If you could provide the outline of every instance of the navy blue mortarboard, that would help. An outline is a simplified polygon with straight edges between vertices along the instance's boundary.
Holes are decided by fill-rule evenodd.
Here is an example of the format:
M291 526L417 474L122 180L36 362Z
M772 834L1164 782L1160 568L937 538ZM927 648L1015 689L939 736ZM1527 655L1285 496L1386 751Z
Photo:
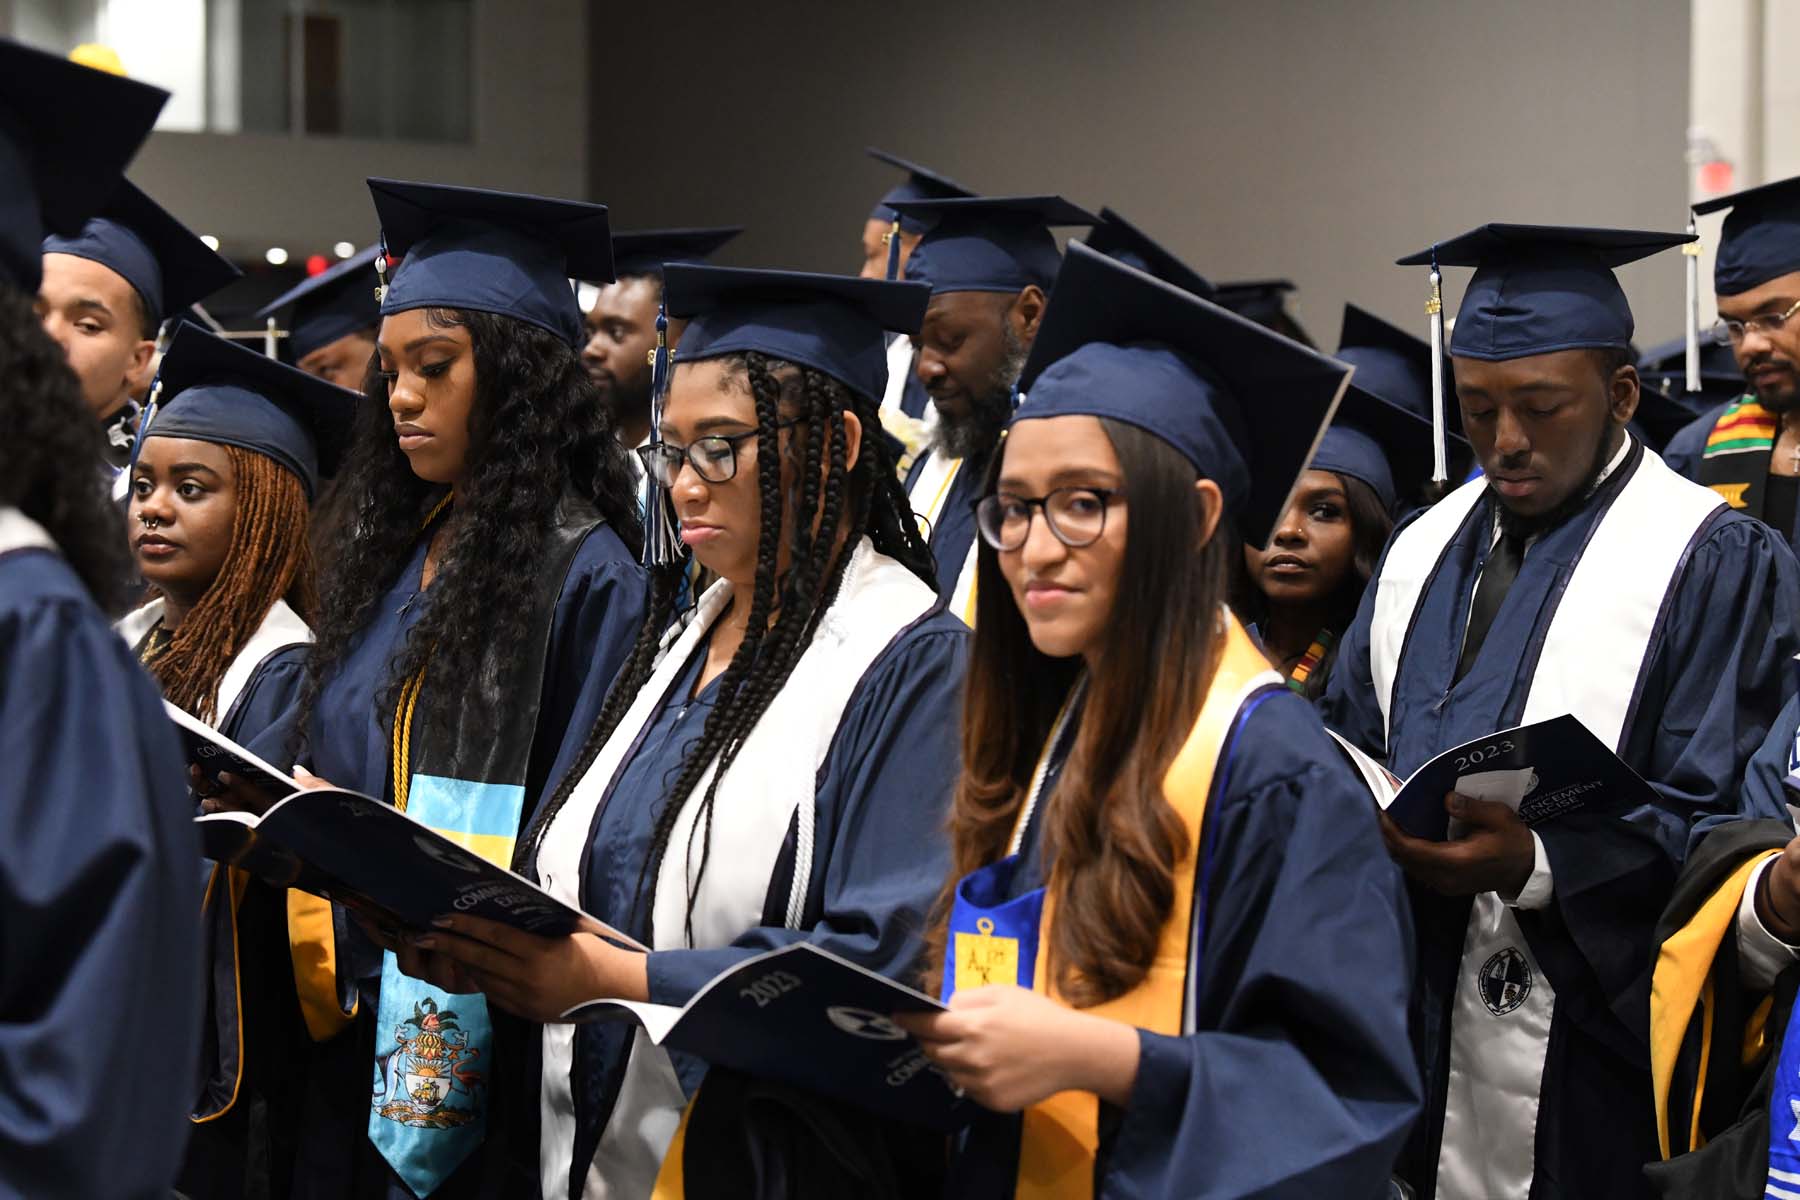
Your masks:
M1200 476L1216 481L1245 541L1264 546L1341 397L1352 370L1225 309L1072 241L1019 384L1027 394L1011 423L1067 415L1088 415L1129 423L1163 440L1191 462Z
M145 303L153 323L159 324L164 317L201 300L241 277L241 272L129 181L123 179L102 211L72 237L52 235L44 239L41 252L65 254L88 259L109 268L130 283Z
M81 65L7 39L0 39L0 281L34 293L40 283L42 244L46 234L75 235L106 202L120 185L124 169L148 135L169 94L163 89Z
M904 232L915 235L923 233L929 222L925 219L900 213L892 206L897 202L973 197L974 191L928 168L873 147L865 147L866 153L881 162L906 172L906 178L887 192L871 211L870 218L888 223L898 220Z
M1577 348L1628 348L1634 331L1633 315L1612 269L1695 239L1686 233L1507 224L1489 224L1397 261L1401 265L1467 266L1477 268L1463 295L1450 345L1452 355L1486 361L1502 361Z
M348 437L357 394L309 375L258 352L186 324L180 328L160 364L158 399L139 440L158 437L185 438L238 447L265 455L298 477L310 499L316 492L319 477L333 475Z
M1725 218L1715 261L1715 293L1722 295L1740 294L1780 276L1800 272L1800 175L1691 205L1693 212L1702 215L1727 208L1732 210Z
M288 326L287 353L294 362L341 338L378 325L380 315L374 291L380 281L374 263L380 246L372 245L315 276L310 277L268 303L254 315L263 322L291 304Z
M1212 299L1220 305L1263 326L1312 348L1315 343L1287 307L1287 297L1298 289L1290 279L1264 279L1229 281L1215 285Z
M379 312L385 315L429 306L487 312L527 322L560 336L573 347L586 340L571 278L610 283L614 278L608 211L604 205L473 188L372 178L368 180L388 254L403 258L386 285Z
M1136 268L1147 272L1185 291L1207 298L1213 298L1215 289L1209 281L1109 207L1101 207L1098 223L1084 241L1091 248Z
M931 292L922 284L799 272L672 264L665 270L664 298L669 317L690 319L673 356L680 363L754 351L822 371L878 405L887 385L886 332L915 332L922 323Z
M623 232L612 235L613 274L619 278L661 274L665 265L677 263L690 264L703 262L744 231L742 226L670 229Z
M1056 277L1061 257L1050 229L1054 226L1094 225L1099 218L1057 196L1013 196L894 202L892 206L903 217L914 216L931 223L905 265L906 278L930 283L933 295L967 291L1016 293L1033 284L1048 292Z

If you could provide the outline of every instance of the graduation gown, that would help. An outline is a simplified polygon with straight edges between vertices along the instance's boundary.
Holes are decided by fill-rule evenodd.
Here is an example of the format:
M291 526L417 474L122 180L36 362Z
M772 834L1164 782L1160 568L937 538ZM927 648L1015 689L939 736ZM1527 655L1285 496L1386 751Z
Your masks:
M1093 1190L1096 1197L1380 1197L1386 1194L1391 1163L1418 1111L1419 1087L1404 1016L1412 972L1410 924L1399 874L1384 852L1372 809L1308 705L1267 671L1263 687L1245 700L1212 774L1194 867L1197 936L1189 932L1186 1032L1170 1035L1139 1029L1140 1063L1130 1099L1123 1109L1101 1104ZM950 1194L960 1200L1004 1200L1015 1195L1022 1123L1020 1115L980 1114L953 1165ZM1034 815L1024 829L1007 898L1022 896L1046 882L1040 814L1057 802L1057 779L1074 737L1053 750Z
M924 524L934 559L940 596L952 614L972 625L977 528L974 509L979 498L992 455L953 460L944 459L935 449L921 454L907 475L906 488L914 513Z
M1420 957L1413 1016L1427 1083L1425 1116L1402 1158L1402 1175L1430 1197L1444 1161L1460 1172L1498 1170L1537 1197L1629 1194L1657 1147L1651 1122L1646 1030L1651 934L1691 837L1734 815L1746 764L1794 684L1786 664L1800 644L1794 608L1800 576L1791 552L1764 527L1677 477L1634 441L1582 510L1532 544L1470 671L1455 680L1471 598L1492 541L1493 497L1478 479L1398 529L1344 639L1321 709L1327 724L1403 778L1443 749L1522 722L1572 711L1658 792L1662 803L1615 819L1576 813L1536 827L1552 883L1548 903L1529 911L1505 908L1493 894L1455 901L1412 888ZM1525 1133L1468 1130L1470 1107L1498 1102ZM1484 1048L1510 1065L1506 1086L1484 1086L1479 1071L1451 1068ZM1445 1136L1447 1111L1469 1137ZM1501 942L1489 959L1474 951Z
M311 1047L307 1060L292 1196L309 1198L386 1197L402 1200L412 1195L368 1136L383 956L339 910L333 914L336 947L335 982L346 1018L342 1031ZM555 599L533 735L523 820L528 820L565 732L585 706L593 705L626 657L644 618L647 597L644 574L614 531L599 524L580 541ZM389 737L379 722L391 664L419 615L418 595L428 540L422 537L392 586L372 608L369 623L322 685L306 742L305 766L335 784L392 800ZM506 1047L500 1048L491 1064L487 1138L432 1195L439 1198L518 1195L518 1164L506 1156Z
M865 540L809 650L745 743L717 795L711 852L694 916L693 949L684 937L683 826L677 826L656 892L653 930L633 903L663 798L710 712L718 681L693 694L706 655L707 633L729 599L729 583L717 583L702 599L696 616L547 831L533 865L543 885L652 946L646 969L651 1002L680 1006L714 976L750 956L805 938L883 975L903 977L914 968L926 914L948 870L948 848L940 832L958 768L958 718L967 629L936 606L929 588ZM628 1024L545 1027L541 1142L544 1197L646 1197L686 1097L698 1089L706 1064L654 1047ZM878 651L864 668L854 668L846 645ZM807 806L804 761L821 753ZM571 729L572 755L587 730ZM700 788L683 811L691 817Z
M199 1031L198 848L181 752L153 687L41 529L14 509L0 509L0 760L6 764L0 797L0 1072L0 1190L9 1196L164 1196L182 1157Z
M1710 483L1703 475L1708 474L1706 453L1708 441L1721 418L1739 401L1733 401L1711 408L1676 434L1664 449L1663 456L1670 466L1686 478L1703 483ZM1730 464L1732 459L1747 460L1746 469L1767 471L1768 452L1760 453L1727 454L1718 473L1721 477L1735 476L1734 482L1744 482L1743 471L1733 471ZM1796 512L1792 529L1776 530L1796 553L1800 555L1800 512ZM1718 490L1736 507L1743 507L1745 489L1725 485Z

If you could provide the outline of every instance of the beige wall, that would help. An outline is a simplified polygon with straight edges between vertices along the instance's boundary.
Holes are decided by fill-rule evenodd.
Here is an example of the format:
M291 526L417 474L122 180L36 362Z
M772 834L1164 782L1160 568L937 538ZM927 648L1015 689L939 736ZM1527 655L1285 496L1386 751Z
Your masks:
M1010 4L933 0L896 4L693 2L682 6L596 4L593 13L591 192L612 204L618 226L735 221L752 226L728 262L850 270L861 219L892 175L860 155L866 141L921 160L988 192L1054 190L1093 208L1107 202L1165 240L1211 278L1288 275L1303 284L1298 310L1317 337L1334 346L1341 303L1349 298L1422 329L1423 279L1388 264L1400 254L1489 219L1672 228L1684 221L1689 0L1295 0ZM1682 282L1676 255L1625 271L1645 343L1679 332Z

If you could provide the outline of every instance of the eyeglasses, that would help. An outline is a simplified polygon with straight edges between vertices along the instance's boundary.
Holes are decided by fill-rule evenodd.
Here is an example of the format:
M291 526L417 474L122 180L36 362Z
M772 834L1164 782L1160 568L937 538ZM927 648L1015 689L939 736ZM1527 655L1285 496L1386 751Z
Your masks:
M721 485L735 478L738 464L737 444L759 433L755 429L732 435L708 435L695 440L691 445L684 446L668 441L659 441L635 448L648 476L665 489L673 489L684 461L690 464L703 481ZM797 419L778 423L775 427L778 432L799 423Z
M1725 318L1718 319L1711 328L1715 339L1722 342L1740 343L1749 332L1765 336L1778 332L1790 318L1800 311L1800 300L1780 314L1760 314L1743 321Z
M1027 540L1035 511L1041 510L1048 528L1057 539L1070 548L1081 548L1092 544L1103 535L1107 509L1122 494L1116 490L1088 487L1068 487L1055 490L1040 498L1030 498L1001 493L982 498L976 511L978 529L984 541L996 550L1009 552L1021 548Z

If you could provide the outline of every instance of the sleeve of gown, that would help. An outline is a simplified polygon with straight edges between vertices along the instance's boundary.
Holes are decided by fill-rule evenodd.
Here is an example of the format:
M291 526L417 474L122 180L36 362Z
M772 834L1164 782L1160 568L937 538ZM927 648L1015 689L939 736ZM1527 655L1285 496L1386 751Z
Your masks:
M0 763L0 914L0 1195L135 1196L166 1194L186 1141L199 1038L199 856L181 756L154 689L98 614L70 600L57 600L0 616Z
M1138 1075L1110 1155L1106 1194L1226 1197L1376 1197L1384 1195L1392 1164L1420 1107L1420 1087L1405 1016L1413 973L1411 921L1400 876L1385 853L1367 793L1354 781L1297 696L1265 699L1238 736L1227 794L1208 811L1213 867L1202 956L1189 965L1198 1032L1175 1037L1141 1031Z
M1365 589L1354 619L1339 642L1324 693L1317 700L1317 710L1325 725L1368 755L1385 762L1387 756L1386 727L1375 691L1370 662L1370 635L1380 569Z
M939 616L941 623L889 651L857 687L827 758L817 793L818 839L809 907L822 915L807 931L761 926L750 929L727 948L652 952L647 963L650 1000L665 1004L684 1004L707 980L745 958L804 938L890 978L903 978L916 964L928 910L949 871L949 849L943 826L959 767L959 722L967 633L954 618Z
M564 753L572 757L600 711L611 684L635 641L648 609L648 578L610 528L602 527L591 533L579 552L558 600L549 648L542 699L527 782L527 804L535 804L545 785L561 775Z
M273 765L291 768L289 740L298 717L298 704L304 684L307 647L296 645L276 651L261 664L246 685L223 732Z

